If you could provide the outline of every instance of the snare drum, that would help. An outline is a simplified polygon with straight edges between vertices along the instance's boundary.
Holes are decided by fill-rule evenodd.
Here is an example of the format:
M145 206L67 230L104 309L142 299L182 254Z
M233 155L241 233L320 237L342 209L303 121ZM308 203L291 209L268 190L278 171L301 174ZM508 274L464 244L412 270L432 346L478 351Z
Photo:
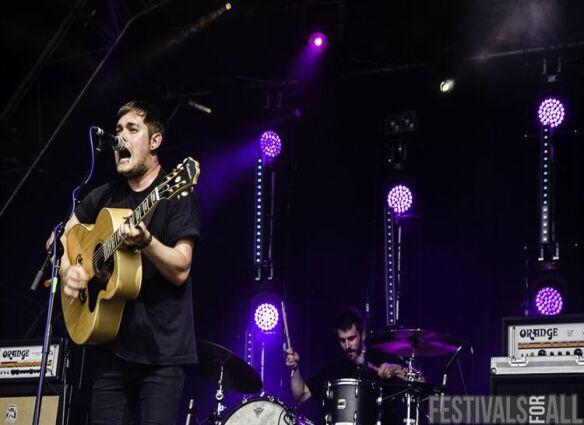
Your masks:
M297 423L295 415L283 404L272 397L261 397L246 400L232 411L229 414L223 421L223 425L293 425Z
M382 399L381 389L373 383L364 381L359 379L341 379L327 383L326 388L324 404L325 414L325 423L328 425L374 425L380 423L382 413L381 409Z

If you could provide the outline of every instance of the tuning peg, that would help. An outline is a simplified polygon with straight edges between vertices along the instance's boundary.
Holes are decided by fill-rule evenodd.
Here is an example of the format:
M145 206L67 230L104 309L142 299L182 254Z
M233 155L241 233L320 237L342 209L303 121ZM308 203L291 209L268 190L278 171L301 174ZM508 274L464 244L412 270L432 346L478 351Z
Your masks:
M189 192L187 191L183 191L182 193L181 191L181 196L187 197Z

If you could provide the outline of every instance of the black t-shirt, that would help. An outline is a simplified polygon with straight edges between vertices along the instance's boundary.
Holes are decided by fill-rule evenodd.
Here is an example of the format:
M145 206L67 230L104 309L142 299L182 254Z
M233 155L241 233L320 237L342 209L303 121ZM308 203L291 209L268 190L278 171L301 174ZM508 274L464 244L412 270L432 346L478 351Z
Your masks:
M197 356L195 342L192 297L192 281L190 273L186 282L180 286L175 285L165 279L146 256L142 254L142 285L137 299L126 302L120 328L117 337L107 347L116 355L125 360L144 364L169 365L197 363ZM189 196L160 201L151 217L147 227L154 237L167 246L173 247L179 239L189 238L195 241L199 240L200 215L196 194L189 194ZM162 169L152 184L142 192L134 192L125 179L120 178L96 188L87 195L75 210L75 214L81 223L94 223L100 210L105 207L135 209L163 179L166 173Z

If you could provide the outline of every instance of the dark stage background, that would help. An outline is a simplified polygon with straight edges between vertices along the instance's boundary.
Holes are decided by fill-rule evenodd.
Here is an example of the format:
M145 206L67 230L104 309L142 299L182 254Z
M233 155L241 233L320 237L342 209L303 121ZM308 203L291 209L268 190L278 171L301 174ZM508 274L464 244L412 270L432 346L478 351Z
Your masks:
M168 170L188 154L200 160L202 172L197 190L203 213L203 238L193 265L196 336L223 344L241 355L255 273L252 266L253 158L246 152L263 129L274 128L282 135L283 149L278 161L276 244L276 274L285 292L294 347L301 353L303 374L310 375L337 349L331 328L335 315L348 304L363 308L368 296L372 304L372 328L383 329L383 204L390 175L387 171L383 125L386 113L416 110L418 130L409 143L408 174L415 186L413 215L404 223L401 325L445 332L470 342L475 351L463 353L461 373L453 369L450 380L453 392L488 393L489 357L501 354L501 318L522 314L527 260L538 237L537 193L538 139L536 108L544 93L559 93L567 106L567 118L556 136L558 237L562 245L562 270L569 281L566 313L583 313L582 251L584 204L582 123L584 67L582 46L550 48L584 40L582 4L575 2L450 2L441 6L424 2L333 2L327 5L288 1L234 3L234 9L198 30L193 24L198 18L222 6L219 2L174 2L136 21L67 120L37 168L1 218L0 340L42 336L47 289L27 290L43 258L43 245L52 225L68 211L70 191L82 177L89 160L88 126L96 124L112 132L118 105L136 97L156 103L170 119L170 131L160 154ZM129 17L153 2L109 2L84 5L61 45L44 64L17 109L4 117L0 150L1 202L5 202ZM2 18L2 50L15 66L8 68L0 91L5 105L65 16L74 6L72 1L42 4L34 12L15 5ZM214 390L191 371L184 397L195 396L202 418L211 407ZM329 33L329 48L312 62L304 57L306 35L317 28ZM112 154L106 151L98 160L93 186L114 175ZM542 84L542 62L555 71L559 56L563 61L558 84ZM444 358L421 364L428 380L439 381ZM446 74L458 78L454 93L440 95L437 84ZM188 106L189 98L213 108L210 116ZM279 397L289 402L287 384ZM282 93L281 107L274 103L277 91ZM487 54L499 52L515 52L495 58ZM315 405L303 410L315 417ZM64 332L58 315L56 332ZM298 119L292 112L297 107L303 112ZM240 399L232 395L230 408ZM266 110L266 95L273 100Z

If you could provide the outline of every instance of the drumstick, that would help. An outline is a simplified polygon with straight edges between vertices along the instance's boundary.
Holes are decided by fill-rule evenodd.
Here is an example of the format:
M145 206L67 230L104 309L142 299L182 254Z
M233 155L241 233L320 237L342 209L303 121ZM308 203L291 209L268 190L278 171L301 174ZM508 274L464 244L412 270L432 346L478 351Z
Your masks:
M289 332L287 321L287 317L286 312L285 305L284 301L281 301L281 307L283 320L286 339L287 347L287 351L292 350ZM295 370L291 370L290 375L291 379L294 376Z
M283 320L287 345L288 350L291 350L291 343L288 326L287 321L287 317L286 312L285 305L284 301L281 301L281 307Z

